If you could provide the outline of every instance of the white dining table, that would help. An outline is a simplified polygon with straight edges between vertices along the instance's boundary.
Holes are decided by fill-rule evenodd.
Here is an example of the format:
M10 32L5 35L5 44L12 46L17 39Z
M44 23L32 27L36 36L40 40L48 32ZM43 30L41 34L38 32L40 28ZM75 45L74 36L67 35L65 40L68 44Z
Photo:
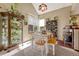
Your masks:
M44 55L43 52L45 48L45 54L47 57L48 51L48 42L47 44L48 40L47 37L48 39L47 35L45 35L38 33L34 33L32 36L32 48L34 48L34 41L40 40L44 40L45 42L45 44L40 46L41 48L41 53L42 57Z

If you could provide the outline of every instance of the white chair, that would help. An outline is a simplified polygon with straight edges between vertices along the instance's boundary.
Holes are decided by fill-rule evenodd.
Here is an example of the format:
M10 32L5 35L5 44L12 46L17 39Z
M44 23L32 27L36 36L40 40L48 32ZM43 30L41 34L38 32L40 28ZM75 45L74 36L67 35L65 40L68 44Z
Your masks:
M54 57L55 53L55 45L57 44L57 40L56 42L52 43L54 42L48 42L48 53L49 51L49 46L52 46L51 51L52 49L52 54ZM56 38L55 39L56 41Z

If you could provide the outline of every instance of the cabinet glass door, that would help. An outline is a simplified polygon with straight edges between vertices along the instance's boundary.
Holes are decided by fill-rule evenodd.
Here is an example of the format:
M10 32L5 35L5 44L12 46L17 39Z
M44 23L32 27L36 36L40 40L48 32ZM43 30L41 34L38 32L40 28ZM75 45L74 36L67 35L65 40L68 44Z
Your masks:
M6 48L8 47L8 16L4 17L2 17L2 43L5 49Z
M22 26L20 25L22 25L20 20L19 22L15 16L12 20L11 18L11 44L14 45L20 43L21 41L22 33L21 35L22 30Z

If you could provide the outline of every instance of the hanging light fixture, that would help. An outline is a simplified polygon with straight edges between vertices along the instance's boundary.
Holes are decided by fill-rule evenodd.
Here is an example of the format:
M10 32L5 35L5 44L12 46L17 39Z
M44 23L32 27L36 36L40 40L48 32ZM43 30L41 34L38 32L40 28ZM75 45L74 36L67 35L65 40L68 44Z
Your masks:
M39 6L39 11L42 11L43 12L47 10L47 5L43 3L40 5Z

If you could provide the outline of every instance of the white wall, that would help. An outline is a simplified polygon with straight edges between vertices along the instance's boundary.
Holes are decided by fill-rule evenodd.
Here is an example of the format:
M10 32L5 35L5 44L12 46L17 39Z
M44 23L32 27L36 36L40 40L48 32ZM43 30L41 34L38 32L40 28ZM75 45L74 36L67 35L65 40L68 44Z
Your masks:
M72 4L72 15L76 15L79 14L79 3L76 3Z
M28 16L28 24L32 25L39 26L39 22L38 18L36 18L32 16Z

